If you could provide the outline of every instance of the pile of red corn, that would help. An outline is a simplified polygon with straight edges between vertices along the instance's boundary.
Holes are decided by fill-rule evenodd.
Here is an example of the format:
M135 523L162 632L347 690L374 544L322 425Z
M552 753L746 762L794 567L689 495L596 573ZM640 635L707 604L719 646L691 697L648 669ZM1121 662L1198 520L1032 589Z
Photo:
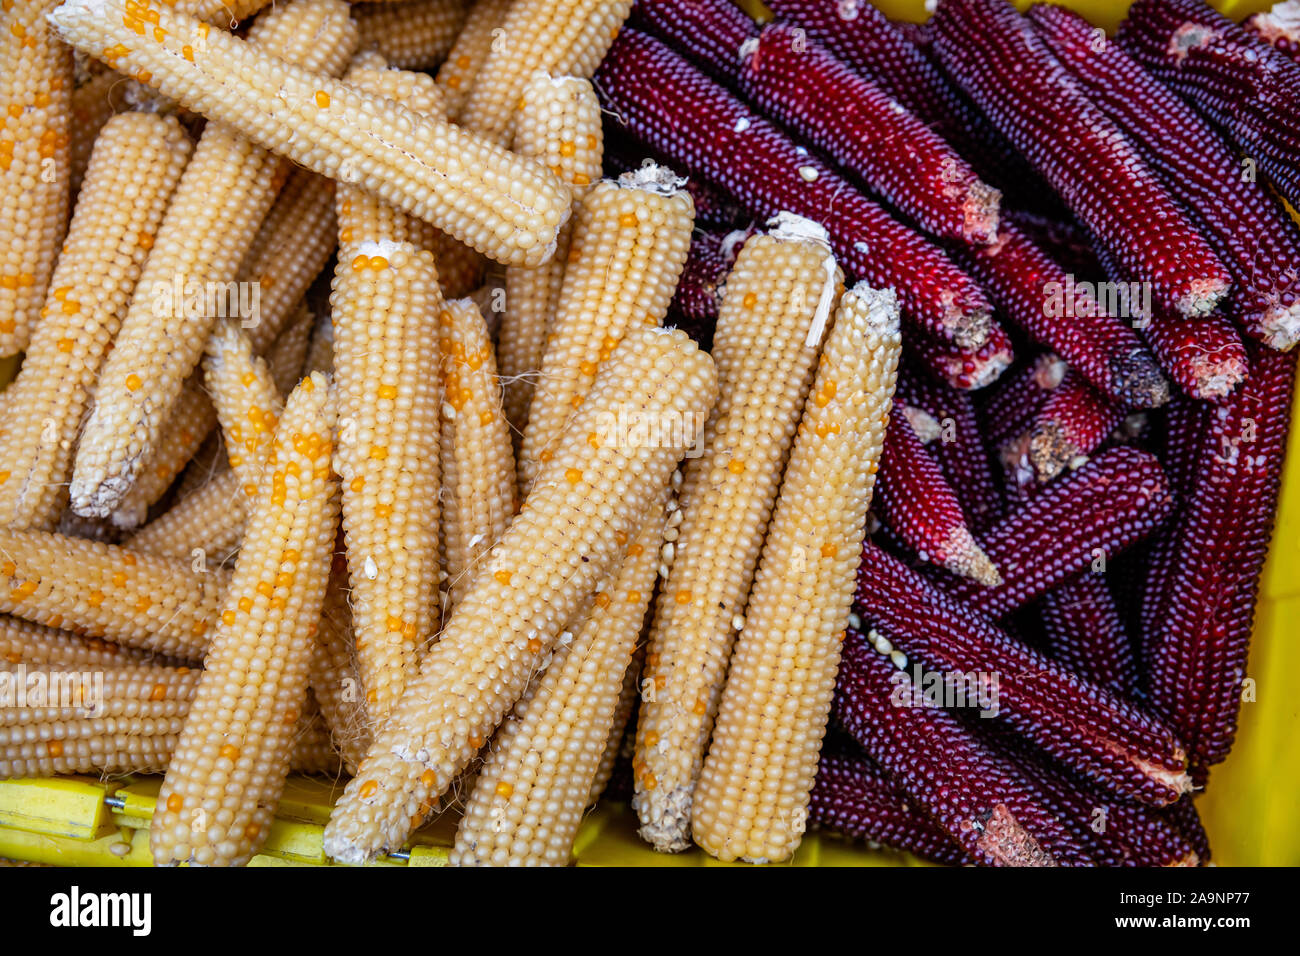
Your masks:
M824 224L847 277L894 288L905 310L905 355L841 670L835 716L810 812L814 824L943 862L1003 865L1198 865L1210 854L1193 802L1235 736L1258 585L1272 530L1289 422L1300 328L1300 233L1278 196L1300 197L1300 73L1296 37L1261 16L1239 27L1199 0L1138 0L1115 38L1063 8L1041 5L1022 16L1005 0L940 0L934 20L920 28L890 22L865 0L766 0L771 16L759 24L730 0L640 0L595 78L609 112L608 161L621 169L651 155L691 178L699 229L674 304L675 321L707 342L722 283L749 224L787 210Z

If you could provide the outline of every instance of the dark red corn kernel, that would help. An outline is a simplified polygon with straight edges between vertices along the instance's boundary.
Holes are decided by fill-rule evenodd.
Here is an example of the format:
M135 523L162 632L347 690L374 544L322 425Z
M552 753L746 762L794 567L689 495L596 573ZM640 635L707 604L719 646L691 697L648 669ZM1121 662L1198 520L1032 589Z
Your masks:
M1029 832L1029 821L1041 822L1040 830L1068 836L1049 808L1035 802L1022 782L983 745L957 717L938 707L898 705L898 699L913 700L911 678L899 672L865 635L849 629L844 644L835 707L839 725L853 736L866 753L940 828L979 864L998 866L1052 866L1058 863Z
M954 577L949 589L956 599L970 603L971 607L995 620L1037 598L1083 571L1104 570L1106 561L1151 533L1167 517L1171 504L1168 483L1156 457L1134 448L1121 446L1102 451L1082 467L1045 486L981 536L985 551L1000 570L1005 583L988 589Z
M1253 15L1243 22L1243 27L1249 32L1259 37L1279 51L1300 63L1300 0L1282 0L1269 11Z
M725 280L748 233L744 230L726 234L696 229L692 236L690 248L664 324L682 329L689 334L707 351L711 346Z
M951 84L929 54L912 42L900 24L894 23L866 0L774 0L766 4L781 21L802 29L858 75L877 84L925 122L974 166L984 180L1020 198L1029 198L1042 189L1041 181L1012 146L984 120L977 109Z
M636 0L627 25L654 35L716 79L734 88L741 66L741 49L746 41L757 35L759 26L734 3L715 0Z
M1040 34L1108 116L1124 131L1144 159L1175 195L1221 259L1233 270L1235 285L1227 310L1249 334L1276 348L1290 349L1300 337L1300 230L1261 183L1244 174L1239 150L1209 125L1193 109L1112 42L1097 48L1094 28L1078 15L1061 7L1038 6L1029 14ZM1189 339L1195 325L1168 334ZM1234 359L1244 362L1244 353L1238 345ZM1176 320L1169 315L1162 324L1173 325ZM1205 348L1208 361L1214 350Z
M907 318L942 341L951 343L960 332L986 324L992 308L977 284L928 241L896 220L774 126L653 37L632 29L623 29L596 73L596 85L606 104L636 137L664 153L680 168L697 173L736 196L751 212L766 219L786 210L819 223L828 231L837 259L853 278L896 289Z
M1013 225L1031 241L1067 272L1085 280L1095 280L1104 278L1103 270L1097 259L1093 241L1084 230L1071 220L1052 218L1035 212L1004 208L1000 221Z
M928 670L956 674L997 674L998 721L1109 792L1156 806L1169 804L1188 788L1185 752L1168 728L1127 701L1091 683L1041 653L1013 639L965 600L944 592L924 576L869 543L864 548L855 597L855 612L911 662Z
M1190 843L1202 867L1211 861L1211 849L1208 837L1193 800L1193 795L1189 794L1161 811L1169 822L1175 826Z
M1148 693L1153 706L1185 738L1193 764L1209 766L1225 758L1235 736L1259 582L1272 533L1288 433L1296 367L1296 354L1251 348L1252 368L1245 384L1222 405L1209 407L1197 439L1193 487L1180 517L1166 577L1167 597L1149 651Z
M937 36L935 48L942 63L999 130L1021 150L1098 241L1112 250L1130 276L1150 283L1156 303L1186 316L1209 313L1230 288L1231 278L1226 268L1121 133L1089 99L1033 31L1029 22L1004 0L945 0L936 14Z
M1082 282L1059 265L1020 228L1006 222L994 244L960 253L958 258L982 284L1000 310L1037 342L1050 348L1115 403L1133 408L1158 406L1168 399L1168 388L1154 358L1148 353L1134 331L1093 296L1090 283Z
M1300 114L1300 65L1253 32L1235 24L1199 0L1138 0L1131 9L1118 37L1123 47L1162 80L1212 118L1259 166L1287 197L1300 196L1300 130L1295 118Z
M940 425L940 433L934 441L927 443L958 500L969 527L978 533L1002 515L1001 496L995 483L988 453L983 440L970 395L941 383L909 361L901 369L898 382L898 393L904 404L927 412Z
M1138 686L1138 674L1134 647L1116 602L1107 585L1106 576L1086 571L1044 595L1040 603L1046 650L1051 657L1089 681L1129 698L1135 697Z
M966 162L923 122L884 90L856 74L796 28L776 23L763 29L755 42L746 47L739 86L751 103L819 149L860 184L880 196L925 231L938 237L976 244L989 243L997 234L1001 193L981 180ZM958 341L966 347L979 347L983 335Z
M962 865L970 862L970 857L942 830L933 823L890 779L886 773L864 756L822 753L808 809L808 821L814 827L896 850L909 852L925 860L948 865Z
M989 340L978 351L967 350L948 342L939 341L932 336L920 334L913 336L909 344L912 352L931 374L948 383L952 388L970 391L981 389L997 380L1014 360L1013 344L1004 330L997 324L990 327Z
M988 586L1002 583L997 568L990 562L967 526L959 502L935 461L922 443L909 419L907 406L896 401L887 429L880 470L879 490L884 522L917 557Z
M1024 438L1025 451L1039 481L1048 482L1067 468L1073 469L1081 466L1089 455L1099 447L1123 421L1123 411L1111 403L1072 368L1037 411Z

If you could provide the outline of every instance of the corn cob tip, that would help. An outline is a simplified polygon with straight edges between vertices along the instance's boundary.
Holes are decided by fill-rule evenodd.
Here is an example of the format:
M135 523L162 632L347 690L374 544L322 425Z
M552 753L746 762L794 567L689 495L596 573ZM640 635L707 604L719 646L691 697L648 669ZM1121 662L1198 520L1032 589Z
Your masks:
M620 174L617 180L617 185L622 188L646 190L660 195L671 195L682 189L686 185L687 179L679 176L668 167L647 159L639 168Z
M767 221L766 225L769 233L777 239L815 241L829 248L830 244L829 234L822 224L808 218L784 210ZM744 230L738 230L728 235L728 239L738 235L747 236Z
M921 443L926 445L942 436L942 426L936 418L925 410L909 405L903 405L902 411Z
M945 545L946 558L943 562L943 566L955 573L976 581L988 587L997 587L1003 583L1003 579L997 567L975 540L966 526L962 525L955 528Z

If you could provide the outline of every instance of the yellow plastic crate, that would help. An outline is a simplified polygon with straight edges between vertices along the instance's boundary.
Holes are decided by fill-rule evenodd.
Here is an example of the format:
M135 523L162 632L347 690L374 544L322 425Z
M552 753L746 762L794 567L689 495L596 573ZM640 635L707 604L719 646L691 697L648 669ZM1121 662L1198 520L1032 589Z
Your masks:
M1229 760L1214 769L1206 795L1196 801L1210 838L1215 863L1222 866L1300 866L1300 798L1295 794L1300 770L1300 697L1291 691L1291 678L1300 670L1300 546L1300 427L1293 428L1273 545L1264 573L1248 672L1256 685L1256 701L1244 704L1237 741ZM84 777L0 782L0 858L69 866L148 866L148 827L160 778L143 777L103 782ZM343 784L297 777L287 786L268 842L251 866L329 865L321 849L323 826ZM678 855L655 854L635 835L635 818L625 804L603 805L586 818L575 842L574 856L578 866L726 866L697 849ZM926 865L907 854L861 848L827 835L809 834L789 865L799 866L871 866ZM454 835L454 821L443 818L418 832L407 851L379 860L378 865L445 866ZM1098 25L1113 30L1130 6L1126 0L1062 0ZM921 22L927 17L924 0L872 0L892 18ZM1226 15L1239 19L1272 6L1271 0L1213 0ZM11 379L17 363L0 359L0 385ZM755 0L738 0L743 8L756 9ZM1293 416L1300 422L1300 395ZM1022 10L1032 0L1014 0Z

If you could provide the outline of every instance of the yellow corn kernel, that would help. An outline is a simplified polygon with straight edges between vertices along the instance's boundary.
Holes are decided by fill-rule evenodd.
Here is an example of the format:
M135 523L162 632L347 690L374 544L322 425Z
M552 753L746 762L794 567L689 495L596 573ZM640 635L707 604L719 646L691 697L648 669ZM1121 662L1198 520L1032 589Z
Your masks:
M466 19L466 5L464 0L408 0L400 3L381 3L360 5L353 12L358 24L361 49L374 49L393 67L404 70L429 70L442 63L456 40Z
M777 491L780 475L812 377L821 336L842 278L820 228L805 220L779 220L770 234L754 236L744 246L728 278L712 351L719 370L721 400L705 431L704 453L686 464L678 553L657 604L648 646L659 662L654 674L663 686L641 703L637 755L657 781L653 789L639 784L633 801L641 822L641 835L657 849L678 851L689 846L690 805L735 634L732 619L742 614ZM726 466L737 458L749 464L739 475ZM657 733L660 745L647 748L643 736Z
M897 304L893 290L881 292L861 284L844 295L803 417L806 425L834 419L841 427L822 436L816 428L803 428L791 452L746 611L745 626L737 640L693 804L692 829L695 842L722 860L780 862L789 859L799 845L829 714L840 654L842 629L849 613L865 523L891 403L900 348ZM840 392L851 397L830 407L821 399L839 380Z
M409 834L411 808L444 791L475 753L470 738L486 739L522 694L541 657L622 554L614 534L639 527L648 508L694 435L670 437L662 443L632 442L595 452L584 436L625 402L649 414L695 420L710 408L717 393L712 362L683 332L638 328L631 332L596 382L592 395L504 536L482 560L485 569L511 568L513 581L506 586L489 573L478 574L387 721L377 733L370 752L336 808L325 833L325 851L337 860L360 861L387 847L400 847ZM590 493L580 507L573 502L561 475L573 466L587 473ZM371 802L358 799L358 782L363 776L384 781L382 793Z

